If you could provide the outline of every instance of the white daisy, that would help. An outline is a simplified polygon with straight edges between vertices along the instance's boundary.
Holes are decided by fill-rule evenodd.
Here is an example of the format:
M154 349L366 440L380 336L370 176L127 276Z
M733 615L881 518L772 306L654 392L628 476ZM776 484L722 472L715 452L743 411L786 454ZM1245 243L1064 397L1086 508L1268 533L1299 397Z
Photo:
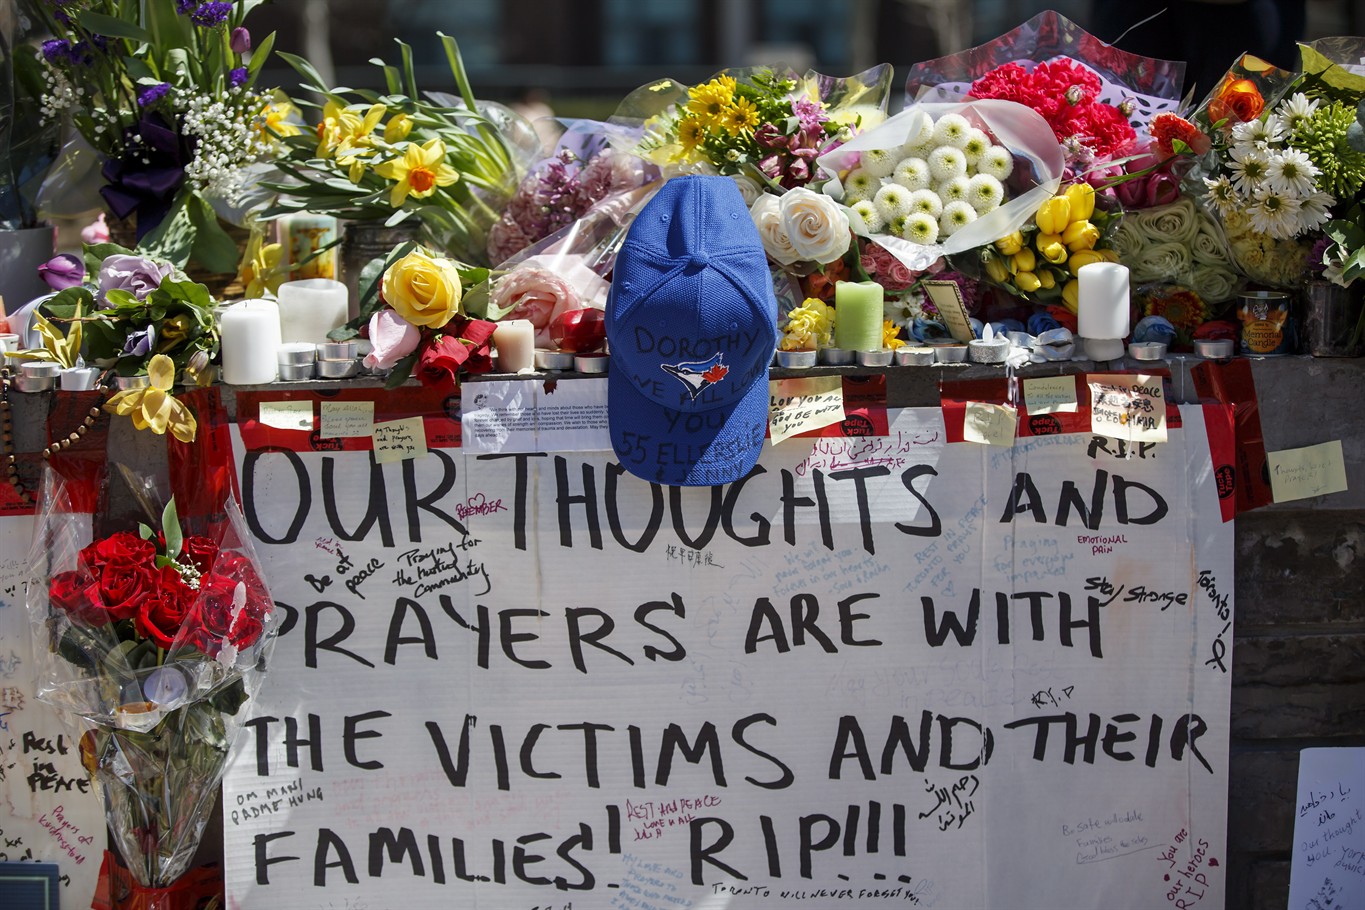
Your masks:
M937 148L930 154L927 160L931 177L934 183L941 183L957 177L966 176L967 164L966 158L962 150L953 146L945 145Z
M1264 187L1256 193L1253 201L1246 211L1250 219L1253 230L1278 239L1291 238L1297 229L1299 202L1295 199L1268 187Z
M1003 186L998 179L986 174L980 174L969 178L966 199L980 215L999 207L1003 200L1004 194Z
M1300 200L1300 205L1297 213L1298 227L1296 234L1319 228L1331 218L1330 207L1336 202L1330 194L1317 190Z
M943 201L937 193L929 189L913 191L910 196L910 211L924 213L936 218L942 213Z
M1268 160L1265 153L1257 150L1243 150L1235 149L1230 153L1231 161L1229 167L1232 182L1239 192L1248 196L1252 195L1265 179L1268 172Z
M933 136L935 143L941 146L949 146L961 149L968 141L972 127L969 121L960 114L945 114L935 123Z
M969 178L963 177L958 177L935 186L935 191L945 204L955 201L967 201L970 190Z
M844 181L844 187L846 200L857 201L863 199L870 199L880 187L880 180L861 168L854 168L847 176Z
M1007 179L1012 172L1014 164L1013 157L1009 150L1001 146L992 146L981 156L976 165L979 173L988 174L1001 181Z
M1252 146L1256 148L1265 149L1271 144L1280 140L1282 136L1282 127L1277 118L1268 117L1264 120L1257 119L1237 124L1232 128L1232 137L1235 146Z
M986 151L993 147L989 137L985 132L974 127L970 132L966 143L962 146L962 150L967 160L969 168L974 168Z
M1284 126L1286 133L1291 133L1305 120L1311 117L1318 109L1319 101L1315 99L1310 101L1304 93L1295 93L1291 98L1280 105L1276 112Z
M1208 190L1208 200L1220 217L1225 217L1241 207L1242 201L1236 189L1227 176L1220 175L1217 179L1204 178L1203 182Z
M861 151L860 168L872 176L880 178L890 176L899 160L899 150L870 149Z
M938 240L940 233L939 223L930 215L921 212L912 214L907 218L901 234L905 240L924 245L931 245Z
M885 221L889 223L909 213L910 209L910 191L895 183L891 183L880 188L873 198L873 202Z
M939 219L939 225L942 236L948 237L975 221L977 217L977 213L968 202L956 201L945 205L944 210Z
M903 160L897 164L892 176L894 182L912 191L926 189L930 184L930 176L928 164L922 159L915 157L911 157Z
M1267 165L1266 180L1269 187L1299 199L1311 195L1316 188L1315 179L1321 172L1304 152L1290 148L1270 154Z
M881 232L885 227L886 222L874 202L865 198L855 203L849 207L851 225L857 233L865 233L869 234ZM858 225L853 222L856 217L866 231L857 231Z

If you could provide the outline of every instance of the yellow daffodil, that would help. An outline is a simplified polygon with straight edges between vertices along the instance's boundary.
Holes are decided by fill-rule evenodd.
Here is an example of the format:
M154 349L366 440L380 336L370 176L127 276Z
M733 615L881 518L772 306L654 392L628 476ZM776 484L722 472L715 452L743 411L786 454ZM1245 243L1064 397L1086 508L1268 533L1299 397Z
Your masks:
M244 285L246 298L260 298L267 290L275 294L286 276L279 266L283 256L283 246L278 243L264 244L263 232L253 230L248 240L246 248L238 269L238 280Z
M413 128L412 120L405 114L400 113L389 120L384 129L383 137L385 142L392 144L405 140Z
M319 158L330 157L337 146L363 122L358 113L329 99L324 105L322 119L316 128L319 142L314 155Z
M301 131L291 118L297 113L297 108L287 100L267 102L258 116L258 128L266 141L273 141L275 137L288 137L298 135Z
M353 125L349 133L343 136L337 146L335 152L339 161L343 158L351 159L358 150L368 150L372 145L371 135L388 110L383 104L376 103L370 106L363 118Z
M188 408L170 394L175 376L175 366L172 360L163 353L152 357L148 367L150 386L118 392L104 406L105 410L119 416L130 416L136 429L149 429L162 436L169 430L177 440L186 443L194 441L198 425Z
M719 123L731 136L746 135L751 132L759 125L760 116L755 106L748 99L738 98L722 112Z
M374 172L384 178L395 182L390 194L390 204L395 208L401 207L409 196L420 199L432 195L438 187L451 185L459 179L459 174L445 162L446 148L441 139L433 138L423 145L409 144L402 157L385 162L375 167Z

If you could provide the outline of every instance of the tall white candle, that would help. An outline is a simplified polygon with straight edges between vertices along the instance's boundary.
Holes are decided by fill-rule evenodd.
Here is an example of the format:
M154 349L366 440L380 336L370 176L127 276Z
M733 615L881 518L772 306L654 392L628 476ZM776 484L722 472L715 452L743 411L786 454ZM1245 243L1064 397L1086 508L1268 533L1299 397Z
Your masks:
M314 278L283 283L277 291L282 341L320 343L326 341L328 332L345 324L348 314L348 289L342 282L323 278Z
M1120 263L1097 262L1082 266L1078 271L1078 333L1085 341L1087 355L1094 360L1110 360L1123 356L1123 347L1121 340L1128 334L1130 320L1129 269Z
M222 361L222 378L225 383L235 385L252 385L274 382L277 377L277 349L282 345L279 309L274 301L254 299L243 301L223 308L219 315Z
M493 340L498 356L499 371L509 373L531 368L534 362L535 328L530 320L507 320L498 322L494 330Z

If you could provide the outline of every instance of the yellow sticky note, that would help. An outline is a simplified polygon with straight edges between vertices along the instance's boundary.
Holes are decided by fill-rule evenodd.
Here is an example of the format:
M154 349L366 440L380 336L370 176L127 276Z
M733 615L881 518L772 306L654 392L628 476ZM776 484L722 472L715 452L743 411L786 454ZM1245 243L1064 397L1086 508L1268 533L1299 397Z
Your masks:
M1016 439L1018 412L1012 406L970 401L966 405L964 425L964 441L1012 448Z
M1341 442L1336 440L1309 447L1267 453L1271 485L1274 502L1286 502L1348 490Z
M307 400L261 402L259 406L259 423L278 429L312 431L314 422L313 413L313 401Z
M1091 430L1096 434L1129 441L1163 443L1168 441L1163 379L1159 376L1139 374L1091 374L1087 376L1091 397Z
M1031 415L1064 412L1076 412L1078 408L1075 377L1063 376L1024 379L1022 383L1027 415Z
M770 381L770 415L769 433L773 445L800 433L815 430L843 421L845 417L842 392L842 379L838 376L806 377Z
M374 416L374 401L323 401L320 405L320 437L327 438L369 437L373 434Z
M427 454L427 449L424 423L421 415L373 424L373 446L376 462L386 463L421 457Z

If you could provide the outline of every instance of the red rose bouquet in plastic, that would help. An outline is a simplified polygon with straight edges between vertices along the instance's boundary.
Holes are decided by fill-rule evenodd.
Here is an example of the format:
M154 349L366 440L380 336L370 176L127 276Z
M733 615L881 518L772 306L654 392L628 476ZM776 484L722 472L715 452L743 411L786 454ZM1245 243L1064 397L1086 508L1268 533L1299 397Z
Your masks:
M204 533L185 534L172 501L161 513L159 530L142 523L137 530L109 529L108 509L95 506L89 484L48 469L30 564L28 604L37 639L39 698L67 712L85 731L79 743L84 764L104 792L107 819L118 849L152 910L171 898L164 891L187 871L211 812L234 735L248 711L243 707L258 683L274 640L276 610L259 572L241 516L229 499L220 513L197 521Z

